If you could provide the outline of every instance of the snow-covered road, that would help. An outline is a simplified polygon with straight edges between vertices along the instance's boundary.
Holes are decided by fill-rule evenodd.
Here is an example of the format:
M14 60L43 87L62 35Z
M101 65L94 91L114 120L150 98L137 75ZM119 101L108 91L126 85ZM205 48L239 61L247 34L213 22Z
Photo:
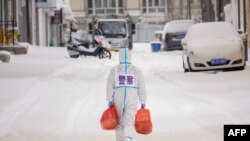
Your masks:
M105 100L106 82L107 76L111 68L118 63L118 53L114 52L111 60L107 59L100 60L94 57L84 57L77 59L69 59L65 48L56 48L32 47L29 51L28 55L13 55L9 64L0 63L0 141L105 141L110 141L115 140L114 132L104 131L100 128L99 120L103 110L107 108L107 103ZM135 141L150 141L154 140L163 141L167 140L176 141L223 141L223 124L250 124L250 65L247 61L248 65L244 71L183 73L181 56L181 52L177 51L154 53L150 52L149 44L135 44L135 48L132 52L132 60L134 64L141 68L145 78L147 92L149 96L147 106L151 111L153 123L153 132L149 135L135 135Z

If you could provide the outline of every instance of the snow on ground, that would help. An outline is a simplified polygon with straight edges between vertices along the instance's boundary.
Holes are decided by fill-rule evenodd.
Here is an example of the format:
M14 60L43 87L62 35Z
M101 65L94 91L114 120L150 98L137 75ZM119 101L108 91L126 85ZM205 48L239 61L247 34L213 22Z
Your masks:
M118 63L118 52L112 52L112 59L105 59L101 60L96 57L82 57L78 59L70 59L65 48L31 47L27 55L13 55L10 63L6 64L2 63L0 65L0 141L86 141L115 140L114 132L102 130L99 123L100 116L107 107L107 103L105 100L106 82L107 76L111 68ZM145 77L148 100L147 106L151 111L153 123L153 132L149 135L135 135L135 141L150 141L154 140L163 141L167 140L176 141L219 141L223 140L223 124L250 124L250 62L244 71L183 73L181 55L180 51L152 53L149 44L137 43L132 53L132 62L141 69Z

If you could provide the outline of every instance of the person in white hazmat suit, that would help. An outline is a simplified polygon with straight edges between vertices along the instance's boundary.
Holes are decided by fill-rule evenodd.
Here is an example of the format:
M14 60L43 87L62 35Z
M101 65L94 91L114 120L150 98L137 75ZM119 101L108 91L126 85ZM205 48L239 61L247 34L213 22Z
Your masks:
M144 82L143 76L141 72L136 66L132 65L131 60L131 56L130 51L126 48L121 48L119 51L119 58L120 64L113 67L108 77L107 86L107 101L109 101L108 105L110 106L113 104L115 105L118 115L118 116L120 120L119 125L116 130L116 141L132 141L133 139L134 127L134 123L135 115L137 110L138 100L138 98L141 104L141 108L145 108L145 105L147 98Z

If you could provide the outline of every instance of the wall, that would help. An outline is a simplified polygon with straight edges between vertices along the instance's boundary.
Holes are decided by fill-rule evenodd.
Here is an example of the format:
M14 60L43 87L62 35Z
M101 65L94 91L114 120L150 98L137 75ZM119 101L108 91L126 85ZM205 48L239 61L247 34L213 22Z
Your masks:
M74 16L77 21L78 29L86 29L87 27L86 28L85 18L87 15L86 11L87 7L87 3L86 5L87 1L85 0L70 0L69 3L70 1L70 5L72 9L73 13Z
M73 11L83 11L84 9L84 0L70 0L70 4Z
M139 0L126 0L125 2L127 6L127 9L130 10L139 10L140 8L140 4Z

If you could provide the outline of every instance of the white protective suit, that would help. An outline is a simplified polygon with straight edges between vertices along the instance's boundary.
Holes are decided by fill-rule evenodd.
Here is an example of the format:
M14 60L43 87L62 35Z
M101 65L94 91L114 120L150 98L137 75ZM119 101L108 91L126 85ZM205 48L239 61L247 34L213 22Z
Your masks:
M107 86L107 101L113 101L116 107L120 121L118 128L116 130L116 141L131 141L133 136L134 128L134 124L135 114L137 110L138 100L138 98L141 104L145 104L147 98L146 93L143 76L140 70L135 66L131 64L131 56L130 51L126 48L121 48L119 52L119 56L120 64L116 66L113 67L108 77Z

